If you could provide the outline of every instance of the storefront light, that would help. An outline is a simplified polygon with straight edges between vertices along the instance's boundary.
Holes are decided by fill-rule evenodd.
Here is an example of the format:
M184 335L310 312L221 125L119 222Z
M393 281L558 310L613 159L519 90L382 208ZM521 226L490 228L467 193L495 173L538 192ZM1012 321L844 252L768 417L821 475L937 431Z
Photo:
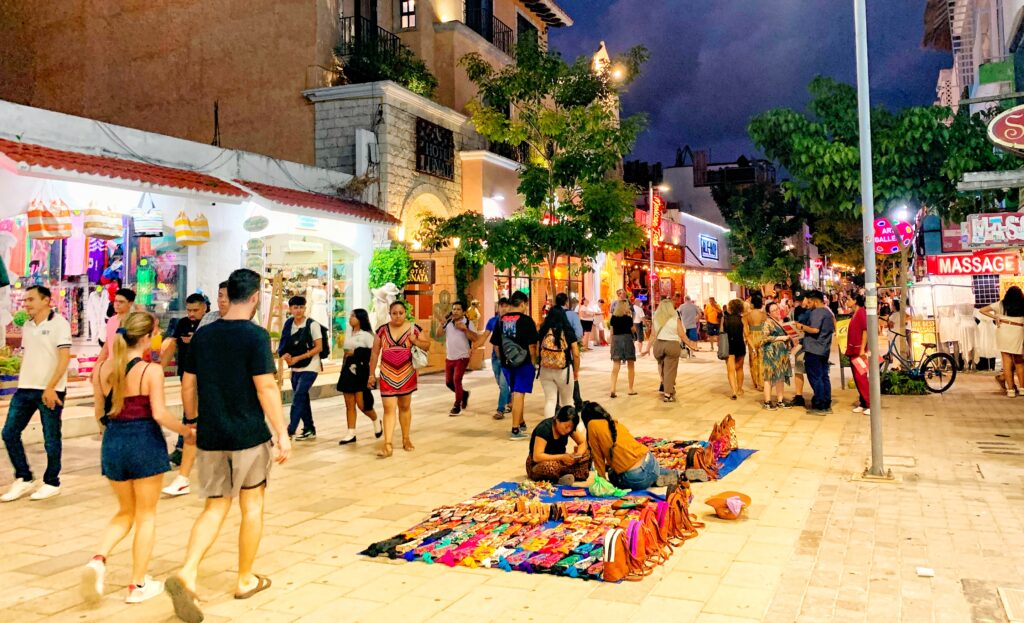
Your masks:
M461 239L458 237L453 237L451 240L452 247L456 249L460 247L461 243Z
M398 242L404 242L406 235L406 228L404 224L398 226L396 234Z

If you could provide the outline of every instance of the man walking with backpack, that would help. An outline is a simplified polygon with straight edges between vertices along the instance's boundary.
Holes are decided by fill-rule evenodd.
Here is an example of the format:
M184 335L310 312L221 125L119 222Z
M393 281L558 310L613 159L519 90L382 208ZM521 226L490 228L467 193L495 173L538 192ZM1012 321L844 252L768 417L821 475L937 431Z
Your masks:
M510 436L512 440L528 440L523 414L525 395L532 392L536 369L533 362L536 361L538 336L537 326L533 319L525 313L529 299L523 292L517 291L510 298L511 311L502 315L494 332L491 337L491 344L497 348L502 364L502 371L512 393L512 410L513 424Z
M450 315L444 326L446 351L445 376L445 384L455 395L455 402L449 414L451 417L458 416L468 406L469 394L463 387L463 378L468 365L471 351L471 345L478 337L473 324L465 315L465 305L460 301L456 301L452 306Z
M294 296L289 301L290 317L285 323L278 349L278 353L286 365L291 368L291 382L293 393L288 430L288 435L298 441L312 441L316 439L316 431L312 416L309 393L321 369L321 354L324 348L323 330L320 324L306 317L306 299L301 296ZM303 425L303 432L295 437L300 420Z

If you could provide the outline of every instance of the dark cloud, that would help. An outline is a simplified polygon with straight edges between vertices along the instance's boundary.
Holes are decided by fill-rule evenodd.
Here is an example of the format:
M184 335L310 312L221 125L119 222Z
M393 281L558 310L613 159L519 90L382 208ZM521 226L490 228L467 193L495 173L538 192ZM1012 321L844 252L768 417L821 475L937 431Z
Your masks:
M650 116L650 128L641 138L633 155L646 160L672 161L677 146L709 147L714 160L730 160L741 154L754 152L745 130L751 116L773 107L803 107L807 101L806 85L817 73L851 83L856 79L852 2L848 0L559 0L575 21L574 27L553 31L550 46L569 58L592 53L604 39L613 55L635 45L646 45L652 56L639 80L632 85L623 100L624 114L644 112ZM895 108L933 103L938 69L952 64L950 55L923 50L920 46L925 0L888 0L868 3L869 46L873 103Z

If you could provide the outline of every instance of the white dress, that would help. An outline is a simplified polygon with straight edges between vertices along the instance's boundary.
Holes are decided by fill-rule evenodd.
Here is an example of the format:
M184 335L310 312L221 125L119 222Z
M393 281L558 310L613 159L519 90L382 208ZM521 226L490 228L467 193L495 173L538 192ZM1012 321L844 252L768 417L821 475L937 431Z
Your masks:
M977 333L974 355L976 364L981 358L995 358L1001 356L996 345L996 328L993 320L977 311L973 315L978 322L976 331Z
M1004 323L997 326L996 331L996 343L999 353L1024 354L1024 317L1016 317L1004 316L1002 303L999 302L991 306L993 311ZM1006 324L1006 322L1012 322L1017 324Z

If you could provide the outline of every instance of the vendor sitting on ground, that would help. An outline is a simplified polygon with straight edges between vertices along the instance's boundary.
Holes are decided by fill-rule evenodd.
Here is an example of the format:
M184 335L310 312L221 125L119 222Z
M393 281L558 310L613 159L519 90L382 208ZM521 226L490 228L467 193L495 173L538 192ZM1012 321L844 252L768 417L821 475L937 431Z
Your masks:
M596 472L619 488L629 490L646 489L653 486L668 486L678 484L679 476L677 471L663 468L646 446L638 442L628 429L621 422L614 420L606 410L595 402L584 402L582 409L582 418L587 434L587 442Z
M561 406L554 417L543 420L532 431L529 454L526 461L526 470L529 478L536 481L556 482L561 485L571 485L578 481L586 481L589 476L591 460L583 437L577 429L579 418L573 406ZM567 453L567 445L570 438L575 442L576 446L572 454Z

